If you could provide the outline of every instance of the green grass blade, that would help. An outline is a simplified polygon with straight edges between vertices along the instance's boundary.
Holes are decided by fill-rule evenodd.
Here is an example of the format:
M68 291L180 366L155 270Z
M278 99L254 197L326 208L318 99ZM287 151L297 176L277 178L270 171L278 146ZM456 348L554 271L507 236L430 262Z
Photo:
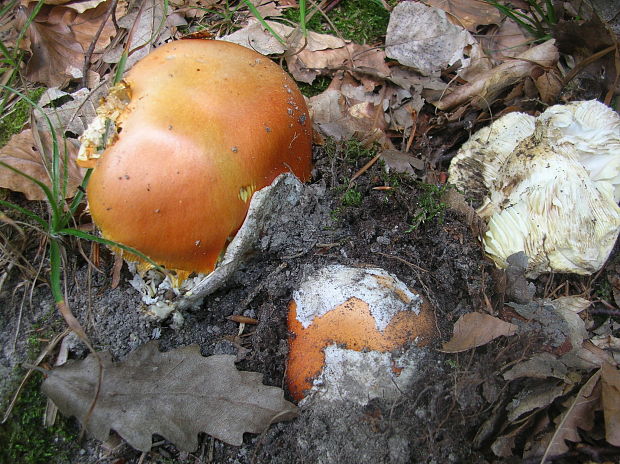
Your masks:
M532 13L533 13L535 17L539 20L544 20L546 17L546 15L539 4L538 5L538 0L528 0L528 2L533 9L534 10ZM534 11L539 15L537 17L534 13Z
M0 85L1 88L18 96L27 102L32 108L36 108L43 115L50 130L52 145L52 166L50 176L52 190L40 182L9 166L4 163L0 163L2 165L10 168L16 172L23 175L36 183L42 188L53 210L53 217L52 219L55 224L61 220L60 209L59 203L62 203L65 199L60 197L59 158L58 142L56 132L50 118L48 116L39 105L23 93L5 85Z
M3 7L0 10L0 17L1 17L14 7L17 2L17 0L13 0L8 3Z
M307 37L306 10L306 0L300 0L299 3L299 21L301 30L304 37Z
M250 0L243 0L246 5L250 11L267 31L269 31L280 43L282 45L286 48L287 46L286 42L265 20L255 6Z
M509 8L501 4L494 0L485 0L485 2L495 7L498 11L516 22L521 26L525 28L527 31L533 35L536 35L536 30L533 26L533 20L526 15L515 10Z
M69 207L69 211L67 213L68 219L63 223L68 224L70 219L73 217L76 211L83 199L85 194L85 189L92 174L93 169L89 168L86 172L80 186L77 190L75 195Z
M547 12L547 19L550 24L553 25L557 24L558 21L554 6L552 0L546 0Z
M38 14L44 4L44 0L39 0L35 6L32 12L29 16L24 25L17 38L15 42L15 50L19 52L19 45L30 25L34 19ZM17 54L12 57L16 60Z
M46 231L49 227L49 223L35 213L27 209L13 203L4 200L0 200L0 205L14 210L22 214L35 221Z
M124 50L121 56L116 69L113 81L113 85L114 85L118 84L121 80L126 66L126 64L128 57L128 51Z
M85 232L71 228L67 228L57 231L58 235L68 235L102 244L111 247L116 247L133 254L139 257L155 267L156 269L165 274L166 270L143 253L131 247Z
M17 61L15 61L7 47L6 47L2 41L0 41L0 51L5 58L7 63L8 64L14 69L18 68L18 66Z
M50 251L49 257L50 259L50 286L53 297L56 304L62 303L64 300L64 294L62 290L61 278L62 262L60 248L60 244L55 239L51 238L49 243Z
M29 175L10 165L4 162L0 161L0 166L10 170L23 177L35 183L43 192L51 206L54 214L58 214L58 206L53 200L53 196L52 192L47 185Z

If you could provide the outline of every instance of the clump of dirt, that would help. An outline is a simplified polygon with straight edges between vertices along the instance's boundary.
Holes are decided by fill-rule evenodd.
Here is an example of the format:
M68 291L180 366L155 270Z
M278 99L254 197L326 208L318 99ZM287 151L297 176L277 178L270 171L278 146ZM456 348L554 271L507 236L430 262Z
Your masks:
M297 209L288 223L292 229L268 231L279 238L263 253L258 254L234 274L225 287L208 296L200 307L184 311L185 324L179 329L172 329L170 321L158 321L147 316L138 294L128 282L132 276L124 269L120 286L111 289L112 257L105 253L100 273L83 263L67 281L70 306L98 350L109 350L118 360L149 340L158 339L162 351L197 343L203 355L228 353L237 355L239 369L263 372L265 384L284 387L287 349L286 309L292 294L305 275L326 264L365 265L380 266L426 297L435 312L439 337L419 353L423 360L417 380L396 401L374 400L364 407L344 401L336 406L307 401L300 407L300 416L292 422L276 424L259 437L246 435L243 447L233 447L206 437L196 454L179 453L165 439L152 449L152 463L165 456L178 463L195 462L196 456L208 456L212 462L269 462L276 463L321 462L357 463L364 462L481 462L482 456L470 446L477 427L482 422L481 411L487 404L481 397L481 382L465 389L450 357L435 350L450 336L453 323L461 315L481 307L493 287L489 263L483 260L479 243L461 219L442 205L439 193L430 197L438 203L428 206L428 188L408 177L386 172L382 164L378 162L351 183L350 179L372 156L350 157L342 146L337 151L317 148L313 181L306 187ZM73 462L87 463L138 462L139 453L125 445L109 450L94 440L87 440ZM43 288L34 293L33 304L25 308L18 339L23 340L31 325L53 306ZM7 352L7 340L17 332L15 314L2 325L2 365L9 370L25 359L23 346ZM256 318L259 324L239 335L239 325L226 318L234 313ZM70 357L79 358L88 354L83 344L74 337ZM3 295L2 305L15 305L15 300ZM467 369L477 373L475 358Z

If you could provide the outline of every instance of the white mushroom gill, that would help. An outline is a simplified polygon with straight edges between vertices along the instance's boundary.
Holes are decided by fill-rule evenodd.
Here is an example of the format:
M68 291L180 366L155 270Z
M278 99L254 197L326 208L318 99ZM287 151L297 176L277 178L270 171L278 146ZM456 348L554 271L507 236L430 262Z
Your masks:
M620 117L610 109L597 101L588 101L550 107L537 118L518 113L508 114L477 133L463 146L450 167L450 182L483 202L477 213L482 217L489 218L488 230L483 239L485 250L499 267L507 267L507 257L522 250L529 258L527 273L531 277L548 271L590 274L601 268L613 248L620 229L620 209L617 204L620 194Z

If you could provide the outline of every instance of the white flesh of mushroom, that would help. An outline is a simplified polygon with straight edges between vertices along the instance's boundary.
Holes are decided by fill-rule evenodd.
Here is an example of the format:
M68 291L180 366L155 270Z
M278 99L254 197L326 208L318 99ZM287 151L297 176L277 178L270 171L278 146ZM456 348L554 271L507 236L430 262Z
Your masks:
M506 267L507 257L522 250L529 258L527 273L531 277L548 271L590 274L601 268L615 244L620 226L620 209L616 203L620 198L620 117L610 109L595 100L551 107L537 118L519 113L510 113L478 132L463 146L450 167L450 182L469 194L484 199L478 213L481 217L489 218L489 229L483 238L485 250L499 267Z

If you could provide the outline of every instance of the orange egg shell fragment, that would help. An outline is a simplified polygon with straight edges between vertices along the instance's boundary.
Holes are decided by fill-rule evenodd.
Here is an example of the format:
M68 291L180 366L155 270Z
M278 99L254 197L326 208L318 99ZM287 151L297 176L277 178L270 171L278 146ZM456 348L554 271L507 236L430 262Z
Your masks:
M291 396L296 400L302 399L324 367L325 359L324 349L328 346L334 344L342 345L344 348L357 351L372 350L387 352L401 347L409 342L415 342L419 346L425 346L434 334L434 316L427 303L422 302L419 314L412 311L398 311L383 331L378 330L376 321L371 313L369 305L363 300L353 297L320 316L316 317L306 329L297 318L297 305L294 300L289 304L288 327L290 332L288 365L286 374L288 386ZM398 374L398 367L394 365L394 373Z
M305 103L293 80L277 65L264 56L236 44L210 40L180 40L163 45L136 64L125 77L132 98L118 119L119 137L97 162L87 189L91 215L106 238L135 248L167 268L208 273L212 271L220 254L242 224L253 192L268 185L281 173L292 172L303 181L308 180L311 168L311 124Z

